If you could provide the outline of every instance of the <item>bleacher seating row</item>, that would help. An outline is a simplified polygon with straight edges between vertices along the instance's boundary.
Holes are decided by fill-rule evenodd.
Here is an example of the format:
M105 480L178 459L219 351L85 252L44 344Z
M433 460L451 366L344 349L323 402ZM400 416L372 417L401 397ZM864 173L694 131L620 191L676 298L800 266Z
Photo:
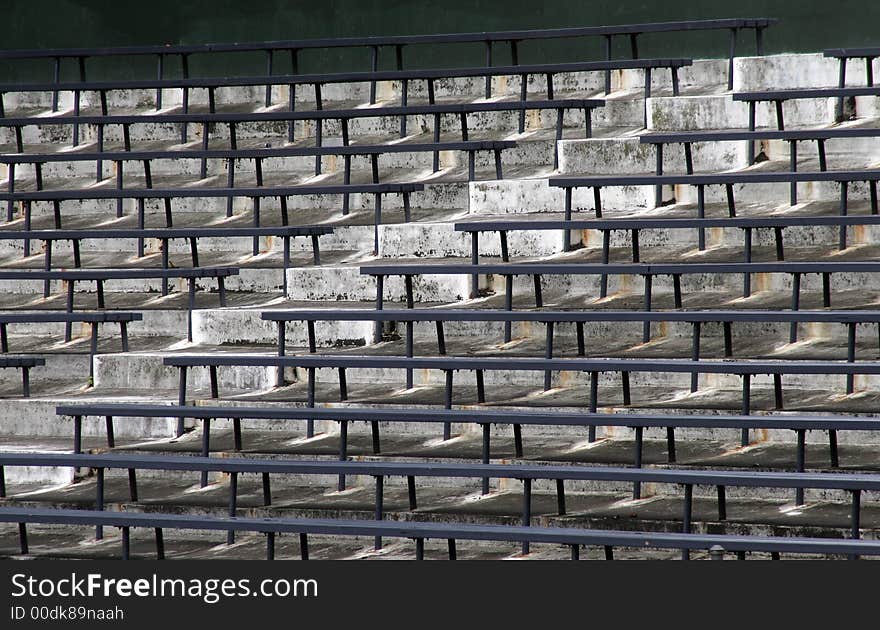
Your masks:
M3 390L10 407L0 404L0 433L13 447L0 453L0 521L19 526L0 553L81 556L61 541L62 527L104 539L104 528L120 528L123 558L132 555L131 528L153 528L157 557L176 557L189 544L181 530L267 535L266 558L276 558L276 536L299 534L298 555L310 558L309 539L328 541L328 557L346 557L350 538L370 537L373 554L395 555L382 538L413 539L423 559L426 539L446 539L448 556L580 557L581 547L673 550L676 557L721 557L726 552L858 557L876 555L875 524L864 505L879 491L873 455L879 426L872 415L880 364L864 330L879 322L873 237L878 178L874 156L861 148L836 154L829 170L826 141L844 147L878 137L872 121L854 126L827 126L843 116L839 105L831 121L817 127L797 107L784 120L782 102L872 98L874 49L826 50L829 63L839 63L838 86L765 87L741 69L762 63L797 63L798 57L762 57L762 34L772 18L467 34L127 49L5 52L0 57L55 59L53 81L0 84L0 141L7 223L0 227L0 367L21 369L24 398L31 396L30 369L40 367L39 394L19 403L17 391ZM730 31L728 59L639 59L636 38L641 34L709 29ZM517 43L562 37L604 36L604 61L519 64ZM657 112L690 106L690 97L714 99L726 108L748 107L748 128L664 128ZM403 70L403 47L483 42L486 66ZM267 73L237 77L190 77L187 58L195 54L265 51ZM373 50L370 71L299 73L298 51L361 46ZM85 60L93 56L156 55L158 79L86 80ZM98 353L98 324L119 321L122 351ZM736 59L737 31L754 28L758 57ZM97 309L73 302L76 282L95 281ZM846 82L848 59L866 59L867 88ZM73 324L90 325L86 359L74 351ZM683 144L684 172L668 172L667 144ZM611 38L630 38L632 59L611 59ZM220 306L196 298L196 288L216 278ZM778 129L757 127L762 101L773 103ZM380 47L395 47L396 70L379 70ZM77 59L79 80L61 80L61 60ZM507 43L511 64L493 65L493 45ZM164 59L179 55L181 78L165 77ZM51 384L88 371L88 388ZM817 141L818 170L796 142ZM577 151L595 153L598 167L578 169ZM170 284L187 282L187 303L176 303ZM292 56L289 74L277 74L277 54ZM655 152L640 170L636 152L652 144ZM807 432L828 433L820 456ZM198 473L199 500L180 472ZM729 243L725 228L743 230L743 243ZM63 310L51 283L66 283ZM35 339L8 339L7 324ZM107 299L104 283L119 280L120 291ZM789 143L787 159L778 158L774 143ZM65 323L63 342L47 326ZM623 246L612 247L611 232L622 233ZM435 337L415 327L433 321ZM288 103L272 105L286 85ZM238 476L259 474L256 488ZM467 168L458 168L457 153L467 154Z

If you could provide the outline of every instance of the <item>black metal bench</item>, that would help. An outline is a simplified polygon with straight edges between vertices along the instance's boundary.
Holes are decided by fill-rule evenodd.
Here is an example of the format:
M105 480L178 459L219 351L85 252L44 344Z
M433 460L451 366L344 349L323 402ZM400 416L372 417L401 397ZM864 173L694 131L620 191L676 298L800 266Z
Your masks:
M791 172L797 171L797 143L803 141L816 141L817 145L820 171L827 171L827 163L825 141L835 139L872 138L880 137L880 128L866 127L852 127L785 130L717 131L702 131L678 133L669 133L663 132L642 134L639 139L642 144L653 144L656 148L656 175L663 175L663 151L666 144L682 144L684 148L686 171L689 175L694 173L691 147L692 143L738 141L746 141L748 145L749 164L755 164L754 141L767 140L780 140L789 142L789 159ZM660 187L657 187L655 203L660 206L662 200ZM876 206L876 182L871 188L872 201Z
M434 82L441 79L454 78L485 77L491 87L491 76L521 76L521 100L524 100L529 75L543 75L547 77L547 99L553 100L553 76L562 73L642 69L645 75L645 99L651 96L651 75L653 69L669 69L672 75L673 93L678 94L678 69L692 64L692 60L680 58L646 59L598 61L482 67L315 74L277 75L257 77L222 77L191 79L170 79L51 83L0 84L0 116L4 115L2 105L2 95L7 92L28 92L71 91L74 95L74 116L80 115L80 96L83 91L97 92L101 95L102 113L106 113L106 93L110 91L144 89L181 89L183 112L189 112L189 89L208 89L209 108L213 110L214 90L221 87L271 86L276 85L289 86L288 111L295 111L295 89L297 85L314 85L317 109L322 109L321 86L325 84L388 81L401 81L401 104L406 106L408 99L408 85L410 81L423 80L427 82L429 103L434 103ZM487 90L486 98L491 98L491 90ZM645 121L647 121L647 110L645 106ZM181 136L186 139L185 128ZM74 137L78 133L75 126Z
M10 50L0 52L0 59L52 59L54 63L53 79L56 84L61 80L61 59L76 59L79 81L86 82L86 58L95 57L155 56L157 64L156 75L160 80L164 77L165 57L179 56L181 74L185 79L190 77L188 60L191 55L200 54L264 52L266 56L266 76L273 75L275 53L289 53L291 74L299 74L298 58L300 50L334 48L369 48L371 52L371 71L378 71L379 48L394 47L397 70L403 70L403 51L406 46L469 43L484 43L486 66L493 65L493 44L504 43L509 45L512 66L519 65L518 44L523 41L581 37L603 37L604 58L610 62L612 55L612 38L617 37L629 37L632 58L638 58L637 37L647 33L657 33L723 30L729 31L729 76L728 89L732 89L733 61L736 51L736 41L738 30L755 30L757 55L763 55L763 30L779 21L773 18L736 18L728 19L676 21L638 24L466 33L329 38L278 41L85 48ZM611 71L607 69L605 78L606 92L610 91ZM265 107L272 105L271 90L266 89ZM371 85L371 102L375 102L376 89L374 81ZM55 90L52 111L57 110L58 98ZM161 90L156 97L157 109L161 107Z
M596 217L601 218L601 200L600 191L602 187L638 186L689 185L697 187L699 216L703 216L704 203L703 196L705 186L722 185L726 188L728 211L731 217L736 215L733 185L741 184L790 183L790 205L797 204L796 184L800 182L835 182L840 184L841 190L840 199L842 215L846 213L848 201L848 183L865 181L872 185L871 208L872 214L878 214L876 183L880 178L880 169L862 169L858 170L814 171L777 171L683 174L646 175L584 176L556 176L549 178L549 185L562 188L565 192L565 219L571 219L571 192L575 187L593 187Z
M535 527L392 521L237 517L229 518L150 513L115 512L63 509L15 508L1 507L0 521L18 524L21 554L29 554L26 524L50 524L116 527L121 528L121 558L130 558L130 531L133 526L154 529L156 536L157 557L164 557L163 529L188 529L218 531L243 531L264 533L267 537L267 559L275 558L275 536L284 533L299 534L300 558L308 559L308 535L319 535L409 538L415 541L417 559L424 559L424 539L447 539L450 559L456 558L456 540L467 540L512 542L527 545L531 543L570 546L572 559L580 559L580 546L599 546L604 548L606 559L614 559L613 547L652 548L687 550L708 550L713 559L723 559L724 552L736 552L742 560L747 552L770 553L773 559L779 559L781 553L846 555L852 559L862 555L880 555L880 542L866 539L845 539L668 533L657 533L569 528Z
M698 249L705 250L705 228L742 228L744 235L744 262L752 261L752 231L758 229L774 229L777 261L784 261L783 229L790 227L827 226L841 227L844 231L844 237L838 244L839 250L846 249L845 229L849 226L880 224L880 215L804 216L768 216L759 217L691 218L622 217L613 219L559 220L494 220L459 222L455 224L455 230L471 233L472 264L479 264L479 233L484 232L498 232L500 236L502 262L509 262L507 231L524 231L563 230L567 242L571 230L600 230L603 236L602 261L608 263L610 256L610 233L616 230L631 232L632 263L640 263L639 231L649 229L698 229ZM476 295L477 287L473 285L472 296Z
M378 233L381 222L382 194L399 194L403 196L405 222L410 220L410 196L412 192L424 190L424 185L419 183L404 183L276 186L240 187L201 187L151 188L148 181L148 188L130 189L121 188L122 180L117 178L117 189L90 189L48 190L8 193L0 193L0 201L8 201L7 221L13 220L13 205L15 201L21 202L24 208L24 230L30 230L31 220L31 204L38 201L52 202L55 228L61 229L61 202L71 200L116 199L116 217L123 216L122 203L124 199L134 199L138 201L137 216L139 229L144 228L146 199L163 199L166 227L171 228L173 224L172 200L186 198L225 198L230 201L237 197L248 197L252 199L253 227L260 228L261 200L268 197L278 197L282 225L287 226L289 222L287 200L288 196L337 194L345 197L357 193L374 195L375 232L374 239L375 252L378 253ZM232 204L227 203L227 216L232 216ZM348 204L344 202L342 212L343 216L348 213Z
M290 240L298 236L311 238L314 265L320 265L319 235L333 234L333 226L313 226L247 227L138 228L118 229L16 230L0 230L0 240L24 240L24 256L30 256L30 240L41 240L45 242L44 261L44 271L52 270L52 242L59 240L69 240L73 244L74 268L81 268L80 241L95 239L138 239L137 256L144 257L144 239L150 238L162 240L162 269L169 269L169 239L185 239L189 242L192 267L200 267L197 242L201 238L253 237L253 255L259 254L259 238L264 237L280 237L283 241L282 290L286 293L287 284L286 271L290 266ZM49 280L44 285L44 298L49 296ZM167 293L167 277L163 281L163 291Z
M588 427L590 441L596 441L596 426L628 427L634 429L633 467L641 469L643 458L644 428L666 428L667 464L677 462L675 430L689 428L740 429L744 440L749 440L749 429L793 430L797 437L796 471L805 471L805 431L829 431L829 465L837 469L839 462L837 432L850 430L871 431L880 430L880 420L869 417L855 417L839 415L704 415L548 412L485 408L477 409L411 409L339 407L263 407L200 405L159 405L99 403L56 406L56 414L73 417L73 453L82 453L82 426L84 416L105 417L107 446L115 448L114 421L120 418L177 418L179 434L183 435L185 418L200 420L202 425L201 456L207 458L210 453L211 422L216 419L230 419L233 423L233 450L239 452L243 449L242 420L306 421L306 434L313 438L315 420L339 422L339 461L349 458L348 423L362 421L371 423L372 454L381 454L380 422L435 423L449 426L453 423L476 424L481 427L482 439L481 461L488 465L491 455L490 427L494 424L510 425L513 429L515 457L524 458L522 426ZM344 477L340 477L338 489L344 489Z
M317 148L323 145L323 121L336 120L340 121L343 147L354 146L349 144L349 124L354 119L398 116L400 120L400 137L406 137L407 116L433 116L433 142L439 145L442 115L455 114L459 118L462 142L467 142L469 138L467 114L503 111L519 112L519 133L525 131L525 111L555 110L556 114L556 138L561 140L565 110L583 109L586 138L592 135L592 109L604 106L604 101L599 99L554 99L529 101L519 100L411 105L407 104L366 108L322 109L299 111L285 111L218 113L212 103L208 112L194 113L189 111L148 114L108 115L105 110L99 115L65 115L45 117L0 118L0 127L13 127L17 154L24 152L22 129L29 126L73 126L73 146L79 146L79 125L88 124L97 125L97 145L100 152L104 144L104 126L109 125L121 125L123 133L123 148L130 151L130 126L138 124L181 123L181 143L186 143L188 124L199 124L202 128L202 151L208 151L212 124L228 124L231 148L236 151L237 142L236 125L249 123L288 122L287 141L294 142L294 121L316 120L315 139ZM357 155L356 150L348 149L319 151L311 147L275 149L289 155L316 155L316 174L321 173L320 156L329 154L346 155ZM470 145L465 144L457 148L469 151L469 163L473 163L473 150L499 150L514 145L510 144ZM438 151L444 148L424 146L420 149L435 152L435 171ZM398 146L397 151L403 151L415 144ZM365 153L381 152L367 146ZM203 159L203 175L207 157ZM378 145L394 147L398 145Z
M141 321L143 317L142 313L113 311L115 312L62 313L42 312L6 312L0 313L0 352L9 353L8 332L8 325L13 324L58 323L65 323L65 341L71 341L71 324L75 322L81 322L90 324L90 353L92 357L97 353L99 325L107 323L118 323L123 353L129 351L128 324L133 321ZM90 360L90 378L93 374L93 362Z
M746 92L737 93L733 94L733 100L737 101L748 102L749 110L749 130L755 130L755 106L757 102L769 101L774 102L778 130L784 130L784 124L783 103L788 100L827 98L838 98L835 120L839 122L843 120L843 99L848 97L880 95L880 87L875 86L863 87L845 87L841 86L836 88L811 88Z
M261 312L261 319L276 322L278 330L278 356L286 356L286 324L291 321L306 322L309 353L317 352L315 321L371 321L376 323L375 342L381 341L381 322L402 322L406 323L405 356L414 357L414 322L434 322L436 326L438 355L446 355L444 323L467 321L490 322L503 322L505 342L511 340L511 322L538 322L546 325L545 358L552 358L554 350L554 328L557 323L575 323L578 356L586 356L584 324L590 322L643 322L643 341L650 340L650 323L655 322L684 322L692 325L692 360L701 359L701 326L706 323L722 323L723 329L725 359L733 356L732 323L775 322L790 323L789 343L797 342L798 323L838 323L847 325L847 360L855 363L856 343L856 329L859 324L880 323L880 311L861 310L833 311L710 310L706 311L625 311L617 310L573 311L511 311L476 309L390 309L379 310L357 309L292 309ZM847 376L847 394L854 391L853 377ZM697 391L697 374L692 376L691 391ZM412 387L412 371L407 371L407 388ZM545 389L550 389L550 372L545 374ZM283 385L283 374L279 373L278 386Z
M45 365L45 359L36 357L18 356L0 356L0 369L9 368L21 370L22 382L22 395L27 399L30 395L30 385L29 370L37 366Z
M712 263L508 263L456 264L372 264L360 266L361 274L375 276L377 284L376 310L384 309L384 278L391 275L404 277L407 308L414 308L412 277L418 275L501 275L505 277L505 310L513 311L513 276L518 275L531 275L534 282L535 307L543 308L541 275L600 275L600 289L606 286L604 280L608 275L619 274L643 275L644 281L644 312L652 309L653 275L672 275L674 308L682 308L681 275L743 273L743 297L751 295L750 273L787 273L792 275L791 311L798 311L800 307L801 275L814 273L822 275L823 289L823 307L831 308L831 274L836 273L875 273L880 270L880 262L779 262ZM645 343L650 340L650 325L646 320L643 334ZM509 342L509 329L504 339Z
M6 164L8 169L7 192L14 193L16 164L32 164L34 168L34 181L38 189L42 188L42 167L45 163L58 162L96 161L96 183L104 180L103 161L115 162L115 177L122 177L124 170L122 163L132 161L142 161L145 181L152 181L151 161L156 160L201 159L200 179L208 178L207 163L209 159L220 159L229 160L227 175L227 187L235 186L235 160L254 159L257 180L261 182L263 160L274 158L316 156L316 175L321 173L321 156L341 156L344 160L344 183L351 183L351 157L356 156L370 156L373 183L379 183L378 156L386 154L433 152L435 157L433 166L435 172L439 170L439 151L464 151L468 153L468 174L470 182L475 179L475 153L479 151L491 151L494 155L496 179L503 179L501 159L502 150L516 147L516 142L508 140L477 140L454 142L419 143L299 147L255 148L243 149L235 148L237 141L233 138L231 149L169 150L130 150L130 140L126 151L83 151L69 152L0 154L0 164ZM206 147L207 130L203 134L203 147ZM234 130L235 123L230 123L230 127Z
M683 533L690 533L693 516L693 486L698 485L714 485L718 493L718 519L727 520L726 487L793 488L798 491L798 506L803 505L804 488L845 490L852 494L852 539L859 539L861 493L880 491L880 479L876 475L839 473L832 475L817 473L643 469L575 466L540 466L517 464L478 464L440 463L289 461L180 456L99 454L0 453L0 469L11 466L91 468L97 470L96 511L103 511L105 502L105 470L113 468L127 469L129 473L129 491L132 502L137 500L136 470L141 469L201 473L203 488L209 472L227 473L230 477L229 518L236 518L238 494L237 483L240 474L257 474L262 476L264 507L272 504L270 475L276 474L323 475L369 475L375 479L375 521L384 520L384 477L389 476L407 477L410 510L417 509L416 477L482 478L488 487L489 479L519 479L523 484L522 527L531 527L532 497L532 482L538 480L555 480L557 488L557 514L566 515L564 481L599 481L668 484L683 485L684 501L682 516ZM234 543L234 531L229 531L227 543ZM381 537L376 537L375 549L381 548ZM96 538L104 538L100 526ZM526 544L522 553L529 553Z
M217 278L220 306L226 306L225 278L239 273L239 269L232 267L198 267L193 268L149 269L85 269L44 271L38 270L0 270L0 280L15 281L61 281L66 283L66 311L71 314L74 310L74 295L75 283L79 281L95 281L97 290L97 305L99 309L105 308L104 293L104 282L111 280L156 279L186 279L188 283L188 339L192 340L192 312L195 308L196 279ZM70 339L70 322L67 323L68 328L65 338Z
M880 374L880 362L864 362L752 360L746 361L709 361L674 359L544 358L500 357L422 357L327 355L271 356L247 354L226 354L224 355L179 355L164 358L163 364L179 369L179 405L185 405L187 369L194 367L209 367L212 398L219 398L217 367L249 367L302 368L307 371L307 405L313 407L316 401L316 369L339 369L340 402L348 400L346 369L365 369L439 370L445 373L444 405L448 410L453 405L453 373L458 370L471 370L476 373L477 403L486 402L483 374L484 370L527 371L573 371L590 373L589 412L596 412L598 408L598 377L600 372L620 372L624 406L631 404L629 372L661 372L698 374L706 373L742 376L742 416L751 412L751 378L760 374L773 375L775 409L784 410L782 375L820 374L833 375ZM448 424L444 429L444 440L449 438ZM744 432L743 446L749 442Z
M572 209L572 190L579 187L592 187L594 194L594 210L597 219L602 217L601 196L601 187L651 185L655 186L655 202L661 200L660 187L664 185L690 185L697 187L697 209L699 218L705 217L705 186L725 185L728 213L731 218L737 216L733 185L741 184L790 183L790 205L797 205L797 183L802 182L837 182L840 187L839 215L843 216L848 214L848 189L851 182L868 181L870 193L871 214L878 214L877 182L880 178L880 169L863 169L813 172L792 171L788 172L749 172L689 174L603 176L558 176L549 178L549 185L563 188L565 196L565 220L571 219ZM846 248L846 226L840 225L839 249Z
M849 59L863 58L865 62L866 86L874 86L872 62L875 58L880 57L880 47L857 47L855 48L833 48L824 50L822 54L826 57L835 58L839 60L839 87L844 87L846 82L846 64Z

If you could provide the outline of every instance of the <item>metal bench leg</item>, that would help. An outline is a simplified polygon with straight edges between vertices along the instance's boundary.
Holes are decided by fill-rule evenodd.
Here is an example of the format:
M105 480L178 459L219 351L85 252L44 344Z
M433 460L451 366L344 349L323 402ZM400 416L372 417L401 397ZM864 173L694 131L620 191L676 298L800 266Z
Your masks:
M692 524L693 502L693 484L685 484L685 490L683 514L682 532L686 534L691 532ZM681 553L682 560L690 560L690 553L688 549L682 549Z
M851 537L854 541L860 539L860 504L861 490L857 489L851 491L852 495L851 510L850 516L851 524ZM858 555L853 554L848 556L848 559L853 560L859 559Z
M799 310L800 290L801 273L793 273L792 284L791 310L795 311ZM791 322L790 329L789 343L795 343L797 340L797 322Z
M652 291L652 275L644 275L644 311L651 311ZM651 332L650 321L646 320L643 324L643 343L649 342L651 338Z
M188 278L188 302L187 325L188 341L191 342L193 338L192 335L192 327L193 311L195 308L195 278Z
M27 529L26 523L22 522L18 524L20 551L21 555L28 555L29 551Z
M848 330L847 351L847 362L853 363L855 360L855 356L856 326L856 322L849 322L847 325ZM854 391L854 374L846 374L846 390L847 394L852 394Z
M113 430L113 416L104 416L104 423L105 429L107 433L107 448L112 448L116 446L116 437Z
M156 554L157 560L165 560L164 539L163 532L162 528L154 528L155 538Z
M781 374L773 374L774 386L774 402L776 410L784 410L784 402L783 395Z
M797 437L796 462L796 471L800 473L804 472L805 468L805 429L799 429L796 431ZM800 506L804 505L804 489L802 486L796 488L795 505Z
M642 468L643 452L643 438L644 428L639 426L640 427L635 427L635 436L633 458L634 456L633 468ZM634 481L633 484L633 493L632 491L633 500L637 500L641 498L641 481Z
M375 481L375 506L374 517L377 522L383 520L384 512L384 478L381 474L374 477ZM382 549L382 539L379 535L374 538L374 549L378 551L378 550Z
M741 415L750 415L750 384L751 374L742 374L742 400ZM741 429L741 446L748 446L750 441L748 428Z
M228 516L231 518L235 518L237 511L237 499L238 473L234 472L230 472L230 491L228 511ZM227 532L227 545L232 545L235 541L235 534L234 530L230 529Z
M588 409L590 414L594 414L597 412L598 404L598 372L593 370L590 374L590 381L589 404ZM595 424L591 424L588 429L588 441L592 442L596 441L596 428Z
M572 212L572 199L573 189L569 187L564 189L564 217L565 221L570 221ZM567 252L571 250L570 240L571 240L569 228L563 231L563 250Z
M531 518L531 479L523 479L523 495L522 518L522 527L529 527ZM522 555L528 555L530 550L529 541L527 540L522 542Z
M444 408L448 409L452 409L453 383L453 370L445 370ZM446 421L443 425L443 440L449 440L451 436L451 422Z

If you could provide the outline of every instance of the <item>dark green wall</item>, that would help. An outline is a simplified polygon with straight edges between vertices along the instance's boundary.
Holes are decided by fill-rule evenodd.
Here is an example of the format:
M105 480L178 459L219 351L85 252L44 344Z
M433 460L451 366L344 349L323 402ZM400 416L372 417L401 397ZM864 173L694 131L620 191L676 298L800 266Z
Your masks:
M880 45L880 0L811 0L793 1L745 0L728 3L706 0L413 0L140 0L1 0L5 25L1 48L23 48L246 41L358 35L407 34L572 26L723 17L778 17L783 21L768 31L766 41L767 52L816 51L829 46ZM640 42L641 55L724 56L727 36L719 33L647 35ZM546 43L523 43L520 61L599 57L598 38ZM407 51L407 66L438 66L483 62L481 46L462 46L456 49L413 49ZM366 51L304 53L301 70L366 69ZM193 71L223 74L262 69L262 56L239 57L207 62L193 58ZM47 63L0 64L0 77L8 78L50 79ZM114 66L93 62L95 76L150 76L152 66L143 61ZM749 36L742 49L751 53L753 44Z

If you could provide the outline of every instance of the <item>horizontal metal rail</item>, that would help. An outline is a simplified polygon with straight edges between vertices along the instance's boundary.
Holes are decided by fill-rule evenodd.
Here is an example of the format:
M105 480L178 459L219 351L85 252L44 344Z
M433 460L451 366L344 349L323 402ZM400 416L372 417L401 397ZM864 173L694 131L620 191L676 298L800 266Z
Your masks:
M56 406L56 414L73 417L73 453L82 453L82 429L84 416L105 417L107 446L115 447L114 426L118 418L176 418L181 424L188 418L202 421L201 453L204 458L210 454L210 430L213 419L230 419L233 423L233 447L236 452L243 450L242 421L247 419L276 421L285 423L306 421L307 435L314 435L315 421L339 422L339 461L346 461L349 455L348 428L350 422L370 422L373 455L381 454L380 423L435 423L450 427L452 423L475 424L482 428L482 463L488 464L491 457L490 425L510 425L513 430L515 457L524 458L522 426L582 427L588 429L591 441L596 441L595 426L629 427L635 430L633 467L642 467L644 428L666 428L667 463L676 463L675 430L679 428L764 429L793 430L797 437L796 470L803 471L805 467L805 431L828 431L830 467L835 468L839 465L837 434L838 430L880 431L880 419L837 415L694 415L660 414L544 412L486 408L478 409L414 409L339 407L258 407L219 405L158 405L103 403ZM344 475L340 480L340 489L344 488Z
M411 510L417 505L415 478L481 478L484 483L484 494L489 493L488 482L492 479L516 479L524 483L522 512L524 527L531 524L531 482L535 480L552 480L557 482L558 513L565 515L565 481L589 481L633 483L638 500L642 483L659 483L681 485L687 490L682 520L687 533L692 516L692 500L687 500L694 486L715 486L719 496L718 511L720 520L726 520L725 487L781 488L798 490L798 505L804 505L804 489L836 489L855 493L880 491L880 475L860 473L837 473L727 471L558 465L429 463L330 461L287 461L197 456L183 456L103 454L99 455L20 452L0 452L0 474L8 467L63 467L97 469L96 508L102 510L105 503L105 472L110 469L128 469L131 500L137 501L137 470L199 472L205 487L208 473L217 472L231 475L229 506L229 517L235 517L238 501L237 476L241 474L260 474L264 485L264 505L271 505L271 475L285 474L308 475L337 475L342 480L351 475L373 476L376 482L375 519L384 519L384 476L407 477ZM0 486L0 496L7 497L7 489ZM858 511L860 507L857 499L852 509ZM858 531L853 531L853 538L858 538Z
M2 507L0 511L0 522L18 523L22 554L28 553L26 524L49 524L120 527L121 531L122 559L130 558L130 529L134 527L153 528L157 536L157 551L163 550L162 529L190 529L234 532L239 531L261 532L267 534L267 558L274 558L275 535L283 533L300 534L300 557L308 558L308 535L366 536L404 538L416 540L416 558L423 559L425 539L449 540L450 557L455 557L455 540L469 540L567 545L572 547L572 558L579 559L579 547L588 545L605 546L606 559L613 557L613 547L654 548L687 550L710 550L715 553L732 552L759 552L770 553L777 557L782 553L847 555L851 557L862 555L880 555L880 542L869 540L846 540L822 538L770 537L743 535L712 535L688 533L657 533L569 528L534 527L386 521L236 517L232 518L176 515L169 514Z
M480 404L486 401L483 370L553 372L584 372L590 374L588 409L595 413L599 406L598 378L600 373L620 372L623 404L631 405L631 395L629 373L633 372L690 373L693 390L694 377L703 374L723 374L742 377L742 415L751 413L751 381L754 376L768 374L773 376L774 405L777 410L785 410L782 375L824 374L852 377L858 374L880 375L880 362L860 362L793 360L751 360L733 361L669 359L479 357L408 357L400 356L298 355L272 356L247 354L201 355L166 356L162 364L179 368L178 404L185 405L187 398L187 370L196 367L209 367L211 378L211 398L219 398L217 367L228 367L299 368L307 371L307 403L311 408L316 402L317 369L339 369L339 402L348 401L347 369L394 369L406 371L409 388L413 370L439 370L445 373L444 406L451 409L453 403L453 376L455 371L468 369L477 373L477 399ZM743 446L749 443L748 432L743 431ZM448 424L444 429L444 440L449 438ZM545 375L545 390L551 387ZM182 421L178 426L179 432L183 431Z

